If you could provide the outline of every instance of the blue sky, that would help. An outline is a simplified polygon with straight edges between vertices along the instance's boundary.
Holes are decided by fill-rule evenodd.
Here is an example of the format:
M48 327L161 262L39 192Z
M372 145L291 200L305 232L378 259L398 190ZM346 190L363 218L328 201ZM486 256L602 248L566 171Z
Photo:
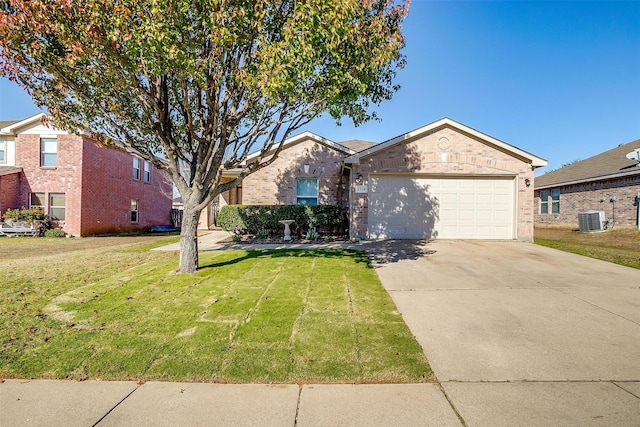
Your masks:
M550 165L542 171L560 167L563 163L586 158L617 146L640 138L640 1L443 1L413 0L405 25L407 66L399 74L397 80L401 87L394 97L376 109L383 121L368 123L356 128L346 119L340 127L328 118L317 119L305 128L332 140L361 139L381 142L444 117L448 117L548 160ZM37 109L22 90L5 79L0 79L0 120L21 119L37 113Z

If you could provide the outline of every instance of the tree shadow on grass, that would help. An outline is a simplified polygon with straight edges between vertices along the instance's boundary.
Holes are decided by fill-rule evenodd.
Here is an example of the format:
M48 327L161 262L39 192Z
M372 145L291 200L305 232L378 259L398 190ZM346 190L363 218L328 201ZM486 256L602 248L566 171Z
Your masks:
M425 256L434 255L436 251L427 247L431 242L423 240L387 240L369 243L366 250L333 248L321 249L255 249L245 250L234 258L219 262L201 263L200 270L238 264L247 260L259 258L338 258L349 257L357 263L363 263L369 268L375 268L379 265L393 263L403 260L416 260Z
M262 258L271 258L275 259L280 258L340 258L348 257L352 259L357 263L363 263L372 269L371 261L365 252L359 250L347 249L332 248L328 249L256 249L246 250L234 258L220 262L202 263L199 270L221 267L237 264L251 259Z

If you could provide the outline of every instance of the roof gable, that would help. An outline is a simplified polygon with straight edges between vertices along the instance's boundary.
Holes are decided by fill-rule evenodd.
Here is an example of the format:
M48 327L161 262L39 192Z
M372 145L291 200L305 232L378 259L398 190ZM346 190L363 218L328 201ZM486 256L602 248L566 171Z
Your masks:
M637 161L627 159L626 155L636 149L640 148L640 139L625 144L621 144L617 147L581 161L576 162L545 174L535 178L535 188L540 188L591 181L629 175L640 174L640 168Z
M533 168L547 166L547 161L532 154L476 130L453 120L448 118L444 118L381 143L350 156L345 159L345 163L359 164L361 158L378 152L397 144L404 143L435 131L442 128L449 127L467 134L477 139L486 144L493 146L514 156L524 159L531 164Z
M326 146L342 153L345 155L350 155L355 154L355 151L347 147L308 131L304 132L286 139L282 144L281 152L290 147L307 140L311 140L318 143ZM260 158L261 154L259 150L246 157L246 162L249 163ZM275 150L276 145L271 150L263 156L270 156Z

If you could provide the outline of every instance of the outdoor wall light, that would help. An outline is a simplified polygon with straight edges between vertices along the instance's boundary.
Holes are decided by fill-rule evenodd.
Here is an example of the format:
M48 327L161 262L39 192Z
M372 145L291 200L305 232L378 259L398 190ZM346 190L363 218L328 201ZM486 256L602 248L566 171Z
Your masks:
M525 178L525 182L524 180L526 187L530 187L531 183L530 179L529 178Z
M362 185L363 179L363 175L359 173L356 177L355 182L356 180L356 183L360 185L361 183Z
M305 164L303 167L304 169L304 173L307 174L309 173L310 166L309 164Z

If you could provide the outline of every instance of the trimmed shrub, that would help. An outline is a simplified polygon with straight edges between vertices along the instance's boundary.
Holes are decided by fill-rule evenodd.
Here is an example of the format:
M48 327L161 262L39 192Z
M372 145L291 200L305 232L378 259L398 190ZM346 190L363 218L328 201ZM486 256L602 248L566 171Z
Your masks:
M57 229L53 228L55 229L50 229L46 231L45 230L44 236L47 237L57 237L55 238L65 237L65 232L60 229Z
M3 214L4 219L8 219L14 222L22 221L30 225L34 223L34 221L39 221L48 222L49 220L48 216L44 212L41 208L34 208L28 209L24 207L20 209L9 209Z
M292 233L302 234L315 227L320 232L328 234L344 234L346 229L346 217L340 205L228 205L221 208L218 218L218 225L225 230L240 234L247 233L256 234L261 230L266 230L274 235L279 235L283 230L283 225L278 222L284 220L295 220L291 227Z

